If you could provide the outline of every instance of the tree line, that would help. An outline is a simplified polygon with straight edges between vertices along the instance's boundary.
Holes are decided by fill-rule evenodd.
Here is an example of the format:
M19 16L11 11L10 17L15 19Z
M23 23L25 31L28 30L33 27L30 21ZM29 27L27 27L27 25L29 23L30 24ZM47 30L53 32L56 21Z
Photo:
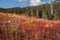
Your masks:
M45 4L37 6L31 6L23 8L16 7L14 8L7 8L9 9L0 8L0 12L9 13L10 13L23 14L27 16L32 16L36 17L41 18L52 20L60 20L60 3L53 3L52 7L53 5L53 16L51 13L51 6L50 8L51 4Z

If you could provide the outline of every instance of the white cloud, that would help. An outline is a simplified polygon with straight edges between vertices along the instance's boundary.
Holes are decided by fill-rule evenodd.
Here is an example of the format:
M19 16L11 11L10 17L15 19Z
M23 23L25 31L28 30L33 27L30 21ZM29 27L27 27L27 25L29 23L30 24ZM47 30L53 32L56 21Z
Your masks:
M30 0L30 6L37 6L45 3L47 2L43 2L40 0Z
M20 2L26 2L28 0L17 0Z
M29 0L30 2L30 6L36 6L47 3L45 2L40 1L42 0ZM18 1L23 3L27 1L28 0L18 0Z

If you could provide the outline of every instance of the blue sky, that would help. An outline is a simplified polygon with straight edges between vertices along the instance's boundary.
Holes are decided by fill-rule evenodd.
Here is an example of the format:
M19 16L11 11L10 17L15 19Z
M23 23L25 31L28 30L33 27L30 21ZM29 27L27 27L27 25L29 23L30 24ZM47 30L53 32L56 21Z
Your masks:
M44 3L48 3L52 1L53 0L0 0L0 8L6 8L19 7L24 7L31 6L35 6L40 5Z

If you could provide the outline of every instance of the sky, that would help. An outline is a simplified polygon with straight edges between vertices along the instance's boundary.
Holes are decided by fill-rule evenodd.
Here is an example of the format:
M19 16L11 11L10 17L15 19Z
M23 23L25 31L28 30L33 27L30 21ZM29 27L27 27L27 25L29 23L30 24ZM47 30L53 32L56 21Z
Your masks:
M50 3L51 1L55 1L53 0L0 0L0 8L8 8L19 7L24 8L22 7L32 6L36 6L41 5L46 3Z

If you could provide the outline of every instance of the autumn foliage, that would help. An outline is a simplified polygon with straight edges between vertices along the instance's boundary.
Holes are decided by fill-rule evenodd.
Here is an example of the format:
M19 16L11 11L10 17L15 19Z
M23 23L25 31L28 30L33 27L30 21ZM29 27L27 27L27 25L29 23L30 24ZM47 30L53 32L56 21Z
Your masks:
M48 20L41 19L32 17L29 17L21 15L12 14L4 13L0 13L0 40L60 40L59 38L60 32L60 21Z

